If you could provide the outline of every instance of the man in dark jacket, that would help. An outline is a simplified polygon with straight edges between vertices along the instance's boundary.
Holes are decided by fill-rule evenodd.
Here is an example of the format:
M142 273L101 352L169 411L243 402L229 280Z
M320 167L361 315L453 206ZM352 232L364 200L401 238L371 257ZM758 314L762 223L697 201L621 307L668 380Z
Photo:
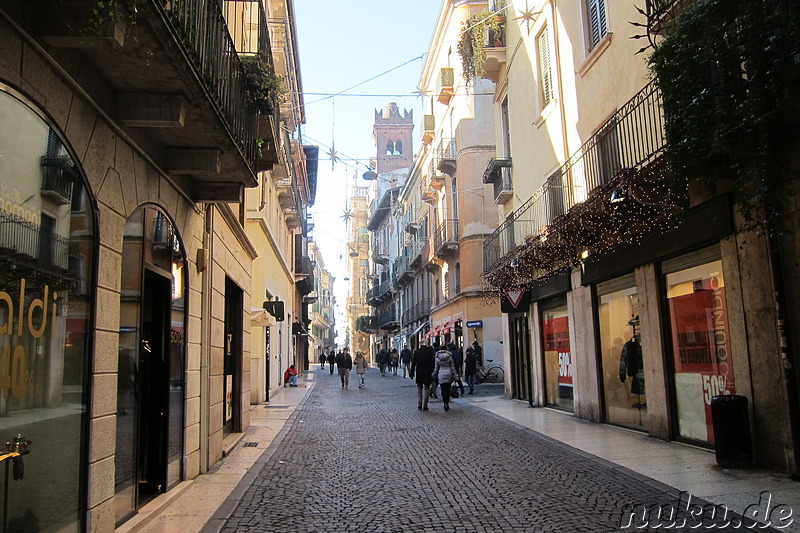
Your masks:
M335 351L336 350L331 350L331 351L328 355L327 361L328 361L330 368L330 373L332 376L334 369L333 371L335 362L336 364L337 357Z
M454 379L453 383L457 383L460 387L460 392L462 396L465 394L465 388L463 383L461 379L461 375L463 374L463 351L452 342L448 343L448 349L452 356L458 376Z
M478 368L483 368L483 353L482 348L476 338L473 342L472 345L475 353L476 361Z
M352 368L353 360L349 353L349 348L345 347L339 354L336 359L336 362L342 385L342 388L349 388L349 374Z
M428 410L428 402L430 394L430 387L432 380L432 376L435 366L435 358L433 350L428 344L422 344L413 354L410 372L410 377L416 381L418 388L418 410Z
M389 352L385 348L381 348L377 355L377 360L380 372L383 377L385 377L386 368L389 361Z
M403 377L406 378L409 371L410 373L410 367L412 360L413 355L407 344L404 344L402 349L400 353L400 359L403 366Z

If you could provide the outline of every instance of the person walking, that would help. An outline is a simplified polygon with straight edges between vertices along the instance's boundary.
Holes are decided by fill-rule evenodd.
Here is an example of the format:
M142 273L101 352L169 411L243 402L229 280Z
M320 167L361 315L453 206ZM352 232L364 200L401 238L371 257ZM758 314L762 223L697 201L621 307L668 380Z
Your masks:
M349 353L349 348L345 347L336 358L336 362L339 375L341 380L342 388L349 388L349 374L352 368L353 362L351 355Z
M457 371L451 350L440 350L436 353L435 366L431 377L438 382L441 390L444 410L449 412L449 406L451 386L457 375Z
M466 382L469 387L469 395L474 395L474 380L477 369L477 358L473 346L466 349L465 360L465 378Z
M410 371L410 367L413 355L407 344L404 344L402 349L400 353L400 360L403 366L403 376L405 379Z
M362 351L357 351L354 363L355 363L356 371L359 382L358 388L361 388L365 386L364 374L365 374L368 367L368 364L364 354Z
M430 397L434 399L438 399L437 392L438 383L435 379L431 384ZM435 358L435 354L441 349L439 341L435 340L432 345L432 349L434 353L434 360Z
M418 389L418 409L427 411L433 372L435 367L435 362L434 353L431 347L427 344L423 344L413 353L410 374L411 379L415 379Z
M390 366L391 370L395 376L398 374L398 370L400 357L396 348L392 348L392 349L389 355L390 362Z
M334 370L333 369L336 362L336 357L335 350L332 350L328 355L327 361L328 361L330 369L330 374L332 375Z
M463 371L463 351L452 342L448 343L448 349L451 353L457 374L454 377L453 382L458 384L460 388L460 393L462 397L465 393L465 388L463 383L461 380L461 375Z
M389 353L385 348L381 348L377 355L377 360L381 374L384 378L386 374L386 368L389 361Z
M321 366L321 370L324 369L325 365L327 361L327 350L323 350L323 351L320 355L319 361Z
M478 368L483 368L483 351L477 339L473 341L472 345L475 352L476 359Z

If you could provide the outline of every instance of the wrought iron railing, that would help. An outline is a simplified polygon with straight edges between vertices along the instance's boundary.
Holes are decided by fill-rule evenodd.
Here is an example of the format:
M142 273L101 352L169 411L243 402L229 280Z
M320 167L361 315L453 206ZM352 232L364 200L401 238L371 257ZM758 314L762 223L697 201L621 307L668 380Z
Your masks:
M43 230L39 225L25 220L13 214L0 210L0 253L5 254L11 253L34 260L40 267L58 267L62 269L69 269L70 243L67 237L48 231Z
M457 245L459 238L459 225L457 219L449 219L444 221L437 229L434 234L434 250L437 254L445 245Z
M217 106L232 137L236 142L253 170L257 154L258 116L253 105L247 103L245 85L245 74L219 3L214 0L175 0L165 3L153 0L151 4L169 20L185 48L190 61L199 73L211 98ZM269 49L268 41L260 45L265 52Z
M396 324L400 321L398 321L397 313L394 307L379 315L377 322L379 328L382 328Z
M579 149L521 206L484 241L484 272L490 272L500 260L528 237L542 234L554 220L585 200L595 191L610 184L625 169L640 169L653 161L661 155L665 147L664 124L661 95L656 86L655 82L651 82L625 104Z

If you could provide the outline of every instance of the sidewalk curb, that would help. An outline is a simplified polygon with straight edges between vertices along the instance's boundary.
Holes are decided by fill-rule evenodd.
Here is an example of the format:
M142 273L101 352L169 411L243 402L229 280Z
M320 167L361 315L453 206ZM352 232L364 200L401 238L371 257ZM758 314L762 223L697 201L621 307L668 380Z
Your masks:
M273 454L277 451L286 435L295 425L299 416L298 412L303 408L316 384L316 380L309 385L305 394L274 439L239 481L236 486L211 516L200 531L200 533L219 533L231 516L247 490L253 483Z

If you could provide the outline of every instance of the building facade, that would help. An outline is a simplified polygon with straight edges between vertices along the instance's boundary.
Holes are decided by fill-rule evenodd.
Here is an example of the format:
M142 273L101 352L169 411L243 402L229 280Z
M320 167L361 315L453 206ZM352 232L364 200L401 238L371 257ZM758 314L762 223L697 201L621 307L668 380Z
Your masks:
M5 369L0 407L12 448L25 452L25 479L9 486L3 520L13 530L87 531L108 531L136 517L139 509L213 466L249 424L251 397L251 306L261 306L262 294L253 295L253 262L260 252L245 230L244 190L260 185L263 170L278 162L278 100L249 75L269 73L272 66L267 20L289 20L290 2L268 16L261 4L247 2L158 4L150 2L118 3L103 24L97 24L89 4L67 2L42 11L33 4L8 0L0 5L0 31L5 45L0 53L0 115L7 126L0 135L3 233L0 239L5 266L0 289ZM252 17L248 32L236 24L246 12ZM198 14L200 25L179 14L182 9ZM254 67L245 57L260 53L263 65ZM135 19L135 36L126 23Z
M641 1L632 6L595 0L567 3L513 1L490 17L501 17L506 46L490 52L498 58L498 69L478 75L498 78L494 98L497 154L485 174L496 189L503 189L507 167L514 179L498 216L499 229L484 241L484 277L489 294L499 299L504 312L504 337L508 395L536 406L552 406L582 418L640 430L658 438L714 447L712 397L736 394L747 398L755 462L788 472L797 470L795 430L798 426L794 347L784 331L797 323L796 295L787 280L796 274L796 239L754 229L742 212L748 194L734 165L722 157L709 167L727 169L728 177L714 177L716 189L702 187L705 178L674 162L684 148L689 159L704 160L709 154L697 139L680 146L669 139L686 107L673 105L662 90L670 81L652 75L646 59L651 52L663 71L680 56L670 46L693 22L706 24L703 34L714 35L726 20L714 1L678 2ZM641 55L631 20L643 22L656 49ZM769 25L780 29L791 7L768 3L766 12L782 14ZM782 216L786 228L797 228L796 203L788 202ZM705 78L699 85L724 92L724 76ZM783 175L788 198L794 198L797 183ZM744 58L735 63L752 74L758 63ZM758 30L744 22L741 35ZM719 96L707 105L721 105ZM794 40L785 46L797 51ZM746 97L736 103L747 107Z

